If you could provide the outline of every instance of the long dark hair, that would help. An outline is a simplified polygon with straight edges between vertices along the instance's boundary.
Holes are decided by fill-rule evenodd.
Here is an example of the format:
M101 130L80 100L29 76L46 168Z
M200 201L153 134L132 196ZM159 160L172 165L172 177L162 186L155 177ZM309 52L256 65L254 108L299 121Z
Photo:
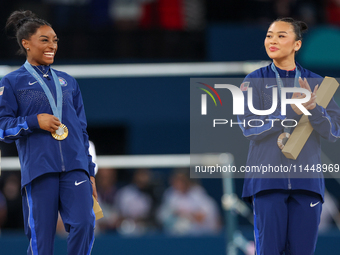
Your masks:
M15 11L11 14L7 20L5 28L7 29L5 30L13 29L15 33L15 36L17 40L17 42L20 48L18 51L19 56L20 55L27 55L27 50L23 47L22 42L23 39L29 40L29 39L32 35L36 33L37 29L41 27L42 26L46 25L51 27L51 25L46 21L37 17L34 13L28 10L25 11L21 10L19 11Z

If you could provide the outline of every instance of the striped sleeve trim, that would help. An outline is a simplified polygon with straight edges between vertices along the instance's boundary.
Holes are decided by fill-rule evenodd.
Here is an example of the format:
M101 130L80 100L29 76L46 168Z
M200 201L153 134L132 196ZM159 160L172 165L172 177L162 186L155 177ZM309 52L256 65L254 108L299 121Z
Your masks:
M325 116L322 116L328 120L330 127L330 134L336 139L340 138L340 130L337 130L336 128L332 123L330 119L330 117L327 113Z
M26 121L24 123L18 124L19 125L13 128L7 129L6 130L0 129L0 140L3 140L9 137L14 137L18 135L19 135L22 130L28 130L29 128Z

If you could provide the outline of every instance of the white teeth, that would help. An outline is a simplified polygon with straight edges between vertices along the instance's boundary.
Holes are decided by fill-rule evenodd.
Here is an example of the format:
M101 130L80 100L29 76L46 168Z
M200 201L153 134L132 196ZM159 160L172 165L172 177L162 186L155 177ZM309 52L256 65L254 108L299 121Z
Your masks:
M50 56L50 57L54 56L54 53L44 53L44 55Z

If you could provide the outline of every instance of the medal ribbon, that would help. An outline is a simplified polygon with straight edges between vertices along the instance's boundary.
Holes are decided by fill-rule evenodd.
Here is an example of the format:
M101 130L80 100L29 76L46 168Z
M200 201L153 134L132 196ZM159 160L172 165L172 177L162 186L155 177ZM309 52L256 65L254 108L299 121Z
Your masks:
M274 72L276 76L276 81L279 89L280 99L281 97L281 88L284 87L282 80L280 77L280 76L273 62L271 65L271 68ZM301 78L301 72L296 66L296 71L294 83L294 87L298 87L298 88L300 87L298 79L299 79L300 76Z
M62 91L60 83L58 78L52 68L50 68L54 82L56 89L56 99L57 103L56 103L50 90L44 81L34 69L28 61L26 59L24 66L29 73L36 79L41 86L45 93L52 109L53 115L57 117L61 122L62 120Z
M276 68L273 62L271 65L271 68L274 72L276 76L276 80L278 87L278 89L280 97L281 99L281 88L285 86L284 85ZM294 82L294 87L300 87L298 79L301 77L301 72L296 65L296 72ZM291 127L285 127L284 130L284 132L290 133Z

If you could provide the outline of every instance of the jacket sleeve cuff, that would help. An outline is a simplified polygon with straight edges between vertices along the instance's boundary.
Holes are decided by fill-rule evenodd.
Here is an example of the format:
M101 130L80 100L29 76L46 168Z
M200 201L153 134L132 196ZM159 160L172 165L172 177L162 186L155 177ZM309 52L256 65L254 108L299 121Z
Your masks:
M314 120L318 119L322 117L324 113L324 108L320 106L317 104L315 108L311 110L308 111L313 115L310 115L308 116L309 120Z
M34 129L38 129L40 128L37 117L37 114L35 114L33 115L27 116L26 121L29 128L29 129L33 130Z
M90 176L95 177L95 164L94 163L90 163L89 166L89 172Z

